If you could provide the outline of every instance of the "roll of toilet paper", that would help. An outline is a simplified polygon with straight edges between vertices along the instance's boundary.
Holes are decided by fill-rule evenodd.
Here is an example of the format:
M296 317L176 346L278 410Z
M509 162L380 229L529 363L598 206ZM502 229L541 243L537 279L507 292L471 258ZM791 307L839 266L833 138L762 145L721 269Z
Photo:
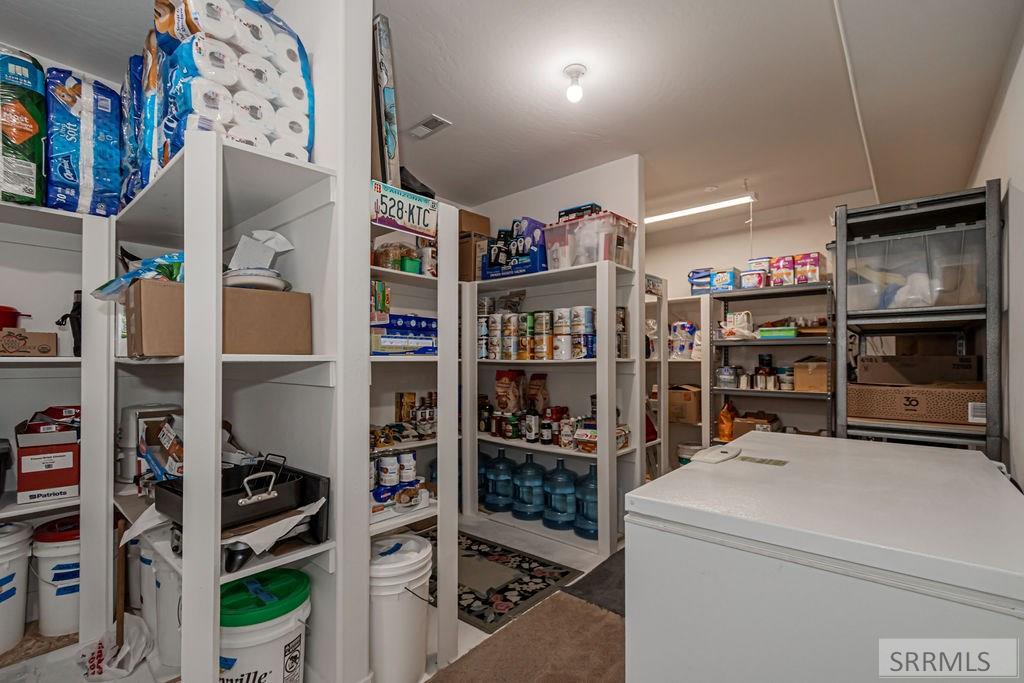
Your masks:
M259 151L270 152L270 143L267 137L257 129L246 125L235 125L228 128L224 138L229 140L252 147Z
M289 33L280 32L275 35L270 61L283 73L301 73L302 64L301 59L301 53L297 39Z
M234 50L226 43L202 34L197 34L187 39L175 52L178 65L178 72L174 78L183 78L200 77L228 87L233 86L239 79L239 60Z
M280 138L271 143L270 152L276 155L289 158L300 161L309 162L309 152L302 146L293 140L286 138Z
M231 94L225 86L205 78L193 78L180 81L175 87L173 92L179 117L193 113L222 124L226 124L232 121L234 114L234 103Z
M270 61L251 53L245 53L239 58L238 63L239 87L267 100L272 100L278 97L280 85L280 77L277 70Z
M220 122L210 119L198 114L188 114L179 124L180 129L185 131L191 130L213 131L223 135L226 131L225 126Z
M309 102L308 84L300 72L286 72L280 76L277 96L271 100L279 107L289 107L297 109L303 112L308 112Z
M275 37L270 23L258 13L246 7L239 7L235 12L235 30L234 43L245 52L252 53L264 58L269 58L273 51Z
M278 138L288 139L304 147L309 144L309 119L303 111L289 107L284 107L276 111L274 135Z
M183 33L192 34L204 33L219 40L230 40L235 35L236 27L234 10L227 0L185 0L175 9L175 23L176 31L179 35Z
M245 89L234 94L233 98L235 107L234 112L234 121L239 125L251 126L265 135L274 134L276 126L276 113L272 104L266 99Z

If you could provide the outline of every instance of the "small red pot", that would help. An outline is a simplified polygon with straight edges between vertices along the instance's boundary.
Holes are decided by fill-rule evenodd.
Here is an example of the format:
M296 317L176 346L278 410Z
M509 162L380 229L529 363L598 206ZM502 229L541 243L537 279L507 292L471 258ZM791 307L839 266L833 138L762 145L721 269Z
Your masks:
M15 328L19 327L19 317L32 317L28 314L25 314L12 307L0 305L0 329L7 328Z

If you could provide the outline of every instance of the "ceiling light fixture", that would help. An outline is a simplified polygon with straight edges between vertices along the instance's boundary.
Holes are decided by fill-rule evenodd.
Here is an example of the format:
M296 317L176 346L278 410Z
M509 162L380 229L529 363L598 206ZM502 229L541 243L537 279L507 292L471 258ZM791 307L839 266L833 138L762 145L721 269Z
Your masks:
M737 197L703 205L688 208L673 212L648 217L644 219L644 224L650 224L726 208L736 206L747 204L757 201L757 197L756 193L748 193Z
M587 67L583 64L575 63L569 65L564 68L563 72L571 81L566 90L566 98L571 103L576 103L580 102L583 96L583 91L580 80L587 71Z

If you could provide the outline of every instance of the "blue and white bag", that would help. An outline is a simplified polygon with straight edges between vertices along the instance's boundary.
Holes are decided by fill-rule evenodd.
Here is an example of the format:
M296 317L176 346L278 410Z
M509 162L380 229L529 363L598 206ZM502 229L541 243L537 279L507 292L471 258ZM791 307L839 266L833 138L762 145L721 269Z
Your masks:
M143 93L142 83L143 59L142 55L134 55L129 58L128 66L121 92L122 117L121 126L121 173L122 177L120 207L124 208L142 188L141 174L139 167L139 150L141 138Z

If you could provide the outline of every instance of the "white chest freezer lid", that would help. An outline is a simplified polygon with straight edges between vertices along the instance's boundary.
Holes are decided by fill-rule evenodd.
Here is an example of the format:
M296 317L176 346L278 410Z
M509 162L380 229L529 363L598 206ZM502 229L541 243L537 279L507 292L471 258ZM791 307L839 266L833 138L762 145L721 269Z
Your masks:
M1021 601L1024 597L1024 543L1020 540L1024 521L1024 498L981 452L773 433L750 432L732 443L742 449L740 457L719 464L691 463L626 495L626 512L801 551ZM744 458L773 459L786 464L754 462Z

